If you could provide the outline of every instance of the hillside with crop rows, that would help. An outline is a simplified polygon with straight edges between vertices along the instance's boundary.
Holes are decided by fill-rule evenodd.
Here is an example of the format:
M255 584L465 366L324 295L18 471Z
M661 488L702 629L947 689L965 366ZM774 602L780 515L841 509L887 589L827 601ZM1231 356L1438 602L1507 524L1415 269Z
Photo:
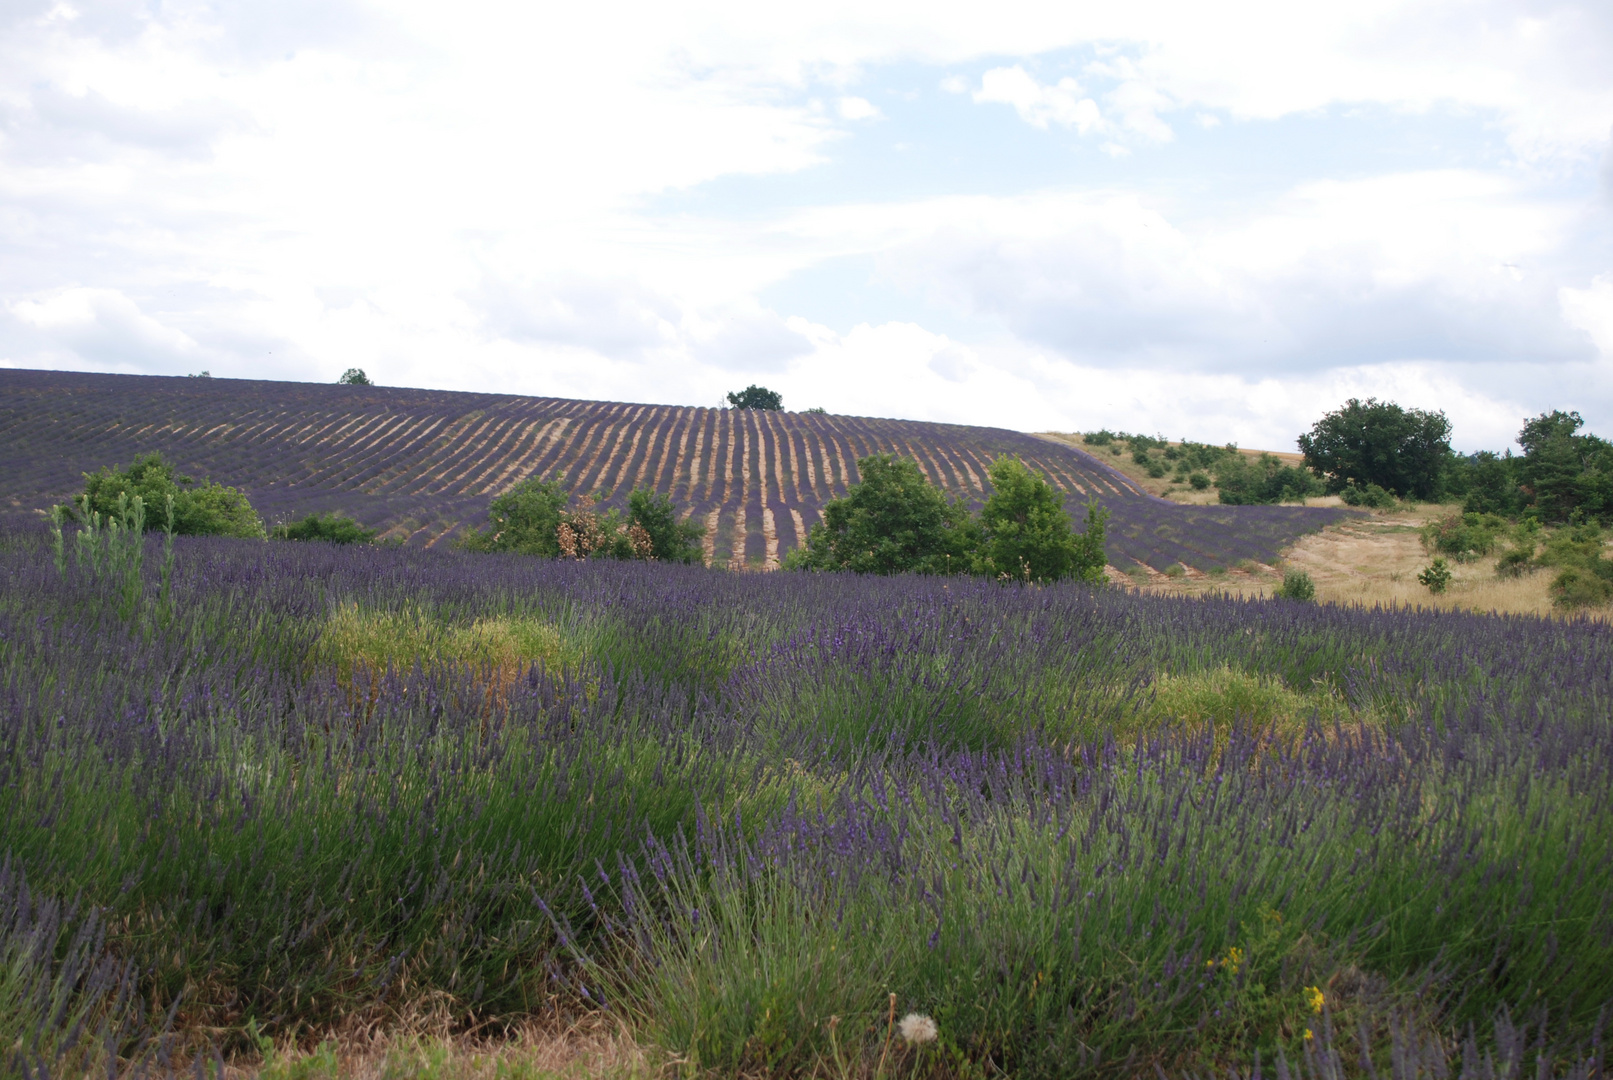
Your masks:
M822 505L856 483L858 458L888 452L915 461L933 483L978 505L989 493L986 470L997 455L1016 454L1070 495L1069 507L1094 497L1111 511L1109 554L1113 565L1214 569L1249 559L1268 563L1290 541L1340 517L1339 510L1288 506L1192 508L1153 498L1116 470L1078 448L1004 429L819 414L697 408L398 388L8 370L0 371L0 461L8 476L7 512L30 515L82 488L82 473L158 450L186 472L243 489L269 524L316 512L337 511L416 545L431 546L484 522L489 500L530 476L556 476L573 493L610 491L609 506L640 485L665 493L704 526L707 559L711 562L773 568L819 518Z

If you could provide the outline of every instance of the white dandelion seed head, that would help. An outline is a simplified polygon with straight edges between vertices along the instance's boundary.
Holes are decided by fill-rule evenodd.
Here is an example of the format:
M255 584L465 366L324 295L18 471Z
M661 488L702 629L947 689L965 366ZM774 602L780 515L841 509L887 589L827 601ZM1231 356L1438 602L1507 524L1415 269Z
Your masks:
M938 1035L937 1025L932 1018L918 1013L910 1013L900 1020L898 1027L901 1037L909 1044L917 1045L934 1041Z

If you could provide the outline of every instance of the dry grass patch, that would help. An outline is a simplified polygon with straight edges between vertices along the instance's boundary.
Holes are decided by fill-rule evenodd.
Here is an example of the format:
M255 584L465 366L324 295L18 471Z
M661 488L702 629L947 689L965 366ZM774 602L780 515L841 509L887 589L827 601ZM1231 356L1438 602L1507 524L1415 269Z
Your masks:
M1298 539L1279 566L1251 563L1224 571L1188 574L1173 578L1151 571L1130 575L1112 571L1109 579L1116 584L1144 592L1190 595L1224 595L1251 599L1276 594L1286 570L1304 570L1316 585L1316 602L1563 617L1549 590L1552 572L1536 571L1505 579L1496 573L1498 558L1492 555L1464 563L1449 562L1453 578L1443 595L1432 594L1416 577L1434 558L1422 545L1421 530L1426 523L1461 512L1456 506L1427 505L1415 509L1376 512L1342 522ZM1308 500L1310 505L1337 504L1337 498ZM1607 618L1607 613L1594 610L1587 613L1592 618Z
M492 1036L446 1034L413 1028L388 1032L367 1032L324 1040L310 1051L291 1046L268 1047L258 1060L229 1062L218 1080L536 1080L634 1080L665 1074L661 1056L638 1045L620 1023L599 1014L590 1014L565 1025L535 1022L515 1031ZM216 1068L207 1070L209 1075L218 1076Z
M554 624L532 616L506 615L479 618L468 624L451 624L420 610L374 611L349 603L335 610L326 621L311 658L315 667L335 669L339 685L368 699L355 705L374 705L387 671L405 676L415 668L447 663L478 668L487 708L501 707L516 682L536 663L555 671L576 668L585 657L578 643L566 640Z

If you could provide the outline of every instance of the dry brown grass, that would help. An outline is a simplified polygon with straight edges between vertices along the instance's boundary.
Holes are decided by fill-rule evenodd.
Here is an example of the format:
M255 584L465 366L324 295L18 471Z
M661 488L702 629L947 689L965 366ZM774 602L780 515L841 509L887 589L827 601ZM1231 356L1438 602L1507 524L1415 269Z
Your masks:
M1495 556L1463 564L1450 563L1454 578L1444 594L1435 596L1416 579L1433 558L1421 545L1420 528L1428 522L1461 511L1457 506L1426 505L1412 510L1377 512L1335 525L1298 540L1279 566L1256 564L1222 573L1206 574L1189 568L1182 577L1170 578L1150 570L1141 578L1110 571L1111 582L1140 591L1194 595L1216 593L1248 597L1271 596L1281 584L1285 570L1302 569L1312 577L1319 602L1554 616L1563 613L1553 606L1548 587L1552 575L1544 570L1510 579L1497 576ZM1310 505L1326 505L1328 500L1312 499ZM1607 613L1592 612L1592 618L1604 618Z
M665 1056L640 1046L618 1020L594 1012L568 1021L534 1021L519 1029L491 1034L448 1034L434 1024L409 1024L397 1029L348 1031L323 1040L312 1049L282 1044L265 1055L253 1053L227 1061L221 1077L214 1066L204 1071L220 1080L552 1080L634 1080L667 1074Z

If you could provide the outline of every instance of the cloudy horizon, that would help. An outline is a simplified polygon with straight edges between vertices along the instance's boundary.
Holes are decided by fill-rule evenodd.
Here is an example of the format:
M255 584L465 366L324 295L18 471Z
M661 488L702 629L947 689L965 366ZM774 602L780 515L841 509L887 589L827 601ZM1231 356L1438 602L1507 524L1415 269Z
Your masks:
M1368 2L1331 12L1277 3L1034 6L828 5L783 12L717 4L540 10L480 4L18 1L0 11L0 366L328 382L358 366L379 384L704 406L753 381L781 391L789 408L1041 430L1125 429L1283 450L1323 412L1356 395L1447 412L1460 450L1505 446L1526 416L1551 408L1580 409L1591 429L1613 437L1613 9L1592 3Z

